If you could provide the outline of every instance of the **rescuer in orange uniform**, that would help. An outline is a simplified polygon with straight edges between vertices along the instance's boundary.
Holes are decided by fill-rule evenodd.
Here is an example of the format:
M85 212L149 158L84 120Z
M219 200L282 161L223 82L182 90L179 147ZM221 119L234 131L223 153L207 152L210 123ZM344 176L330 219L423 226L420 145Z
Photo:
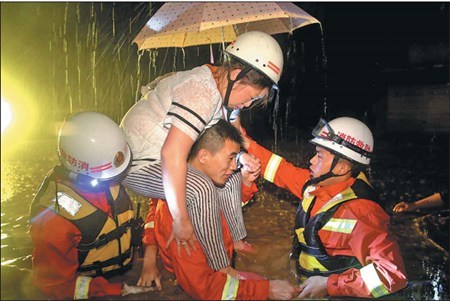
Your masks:
M56 167L47 175L31 206L30 215L30 233L33 243L32 266L33 284L47 296L53 299L85 299L95 297L132 294L145 292L152 289L118 283L111 283L106 279L110 276L126 272L131 268L134 248L141 239L139 229L143 226L134 219L132 203L120 180L129 167L131 155L124 133L114 121L105 115L94 112L82 112L66 121L59 132L58 141L58 152L61 165Z
M144 243L146 247L143 270L137 285L150 286L154 280L157 288L161 289L160 275L156 268L156 242L159 248L159 253L165 268L175 274L178 283L188 295L195 299L210 300L225 299L229 300L238 299L250 300L281 299L291 299L299 294L299 290L284 280L266 280L262 276L252 273L237 271L230 266L225 269L226 273L215 271L209 267L207 259L199 243L196 242L197 251L190 253L188 245L176 244L170 244L166 249L167 243L171 236L173 220L168 209L167 202L151 200L157 203L156 213L151 211L146 220L146 233L144 237ZM210 177L219 190L226 185L237 185L232 181L241 181L241 174L236 169L235 157L239 152L242 139L237 130L230 124L222 120L205 132L194 145L189 156L189 164L199 172L203 172ZM228 227L222 214L222 236L230 260L233 252L233 241ZM249 188L247 198L254 192ZM187 253L179 254L183 247ZM201 223L209 223L206 219Z
M405 287L407 281L404 264L398 245L388 233L389 215L375 202L376 196L363 171L369 165L373 149L373 136L368 127L357 119L342 116L328 123L322 118L312 133L314 137L310 142L316 146L316 153L310 161L309 169L299 168L288 162L283 158L267 150L248 137L244 139L247 150L261 160L262 168L261 172L265 179L291 192L301 200L296 216L294 244L291 259L295 261L298 273L302 282L299 298L322 298L326 296L379 297L393 293Z

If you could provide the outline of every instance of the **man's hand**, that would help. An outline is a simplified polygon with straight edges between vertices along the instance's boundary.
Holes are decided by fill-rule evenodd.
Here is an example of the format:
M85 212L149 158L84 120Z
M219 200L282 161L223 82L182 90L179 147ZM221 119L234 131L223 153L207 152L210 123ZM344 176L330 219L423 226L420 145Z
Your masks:
M153 245L148 245L150 246L146 246L144 261L143 266L140 277L137 283L137 286L148 287L153 287L153 282L154 282L157 290L161 291L162 289L161 279L161 275L157 267L156 262L157 247Z
M318 276L312 276L300 285L300 288L301 292L299 296L298 295L299 299L308 298L323 298L327 296L328 296L327 287L327 285L328 277Z
M411 212L416 210L417 209L414 203L407 203L403 201L394 206L393 211L396 212Z
M300 291L299 288L292 285L287 281L285 280L270 280L269 283L269 299L274 300L289 300L293 298L298 295Z
M125 296L131 294L135 294L144 293L156 290L156 288L154 287L146 287L134 286L130 286L125 283L124 282L122 289L122 296Z

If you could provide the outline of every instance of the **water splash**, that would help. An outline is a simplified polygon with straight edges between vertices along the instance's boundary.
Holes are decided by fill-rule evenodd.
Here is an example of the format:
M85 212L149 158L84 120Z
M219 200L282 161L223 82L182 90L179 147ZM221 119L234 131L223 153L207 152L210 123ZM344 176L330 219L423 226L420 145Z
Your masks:
M327 97L328 85L327 66L328 61L326 51L325 42L325 38L322 25L320 22L320 28L321 56L322 62L323 90L323 96L324 94L323 101L323 117L327 120L328 120L328 116Z
M446 300L448 297L446 290L445 284L448 280L444 271L440 268L428 265L426 261L422 259L422 268L424 269L427 279L431 280L427 282L428 284L423 290L422 295L422 299L429 300Z

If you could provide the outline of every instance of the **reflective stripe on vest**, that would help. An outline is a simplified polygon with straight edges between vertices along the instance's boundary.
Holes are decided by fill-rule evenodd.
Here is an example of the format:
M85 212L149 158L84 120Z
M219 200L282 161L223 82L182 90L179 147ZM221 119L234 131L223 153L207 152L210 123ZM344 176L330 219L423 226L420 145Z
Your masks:
M89 285L92 278L87 276L78 276L76 282L74 294L74 298L75 300L82 299L88 299Z
M266 167L264 174L264 178L269 181L273 183L277 170L283 158L273 153Z
M132 219L134 214L131 208L132 204L125 190L119 195L120 190L119 187L113 186L108 187L112 193L117 194L117 198L114 202L118 208L124 208L116 215L117 221L117 225L115 220L93 205L73 188L70 183L62 182L58 184L58 191L57 193L59 206L55 206L55 191L49 187L40 197L33 202L33 206L42 206L53 211L75 225L81 233L83 238L87 236L86 230L92 233L99 231L97 237L93 237L92 242L97 241L102 234L109 233L116 228ZM87 252L78 250L78 254L81 265L79 266L80 272L83 276L96 276L97 270L88 270L87 266L92 268L94 264L105 262L113 258L119 258L119 254L124 254L131 249L131 229L128 229L120 238L120 248L117 240L111 241L97 249L95 248L91 249ZM131 264L132 259L131 252L129 252L130 256L117 264L106 266L101 268L102 273L110 272L115 270L120 271L122 267ZM96 216L97 212L101 212L102 216L106 216L103 225L99 224L99 221L93 220ZM88 223L96 223L95 231L89 227L80 228L80 221L86 225L91 225ZM105 194L105 190L102 190L97 193ZM36 216L31 216L32 221ZM38 212L32 211L36 214Z
M298 252L297 251L300 269L303 273L321 274L322 271L325 276L329 272L333 272L340 273L341 269L352 268L361 268L361 265L354 256L328 256L318 234L321 230L350 235L357 224L357 219L339 218L333 218L335 212L342 203L355 199L364 198L370 199L371 186L363 173L360 174L354 184L335 196L322 206L312 217L308 218L315 196L310 193L316 188L309 186L304 190L302 202L297 212L295 232L297 236L298 246L293 245L298 249L302 248L302 251Z
M352 219L331 218L325 225L322 229L323 230L331 231L334 232L338 232L348 234L350 234L355 226L357 221Z
M239 280L229 275L227 275L227 280L224 287L221 300L234 300L236 299L239 286Z
M373 263L367 265L360 269L361 276L366 286L372 295L373 297L377 298L386 295L390 293L383 283L382 282L377 272Z

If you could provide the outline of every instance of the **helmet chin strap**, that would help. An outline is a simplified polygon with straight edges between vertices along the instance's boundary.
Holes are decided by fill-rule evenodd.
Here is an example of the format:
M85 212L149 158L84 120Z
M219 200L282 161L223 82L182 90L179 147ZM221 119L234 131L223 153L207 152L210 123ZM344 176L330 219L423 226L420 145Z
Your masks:
M238 75L237 75L235 80L232 80L230 74L230 67L228 67L228 71L227 76L228 83L226 92L225 96L223 100L223 105L228 108L229 98L231 91L235 83L236 82L244 77L252 68L253 67L247 66L243 68Z
M343 176L351 172L351 169L344 174L341 174L343 175L333 173L332 171L335 167L337 164L339 160L339 157L335 155L332 162L329 172L326 173L316 178L310 179L305 185L305 187L309 185L315 185L320 182L321 182L329 178L341 176Z

